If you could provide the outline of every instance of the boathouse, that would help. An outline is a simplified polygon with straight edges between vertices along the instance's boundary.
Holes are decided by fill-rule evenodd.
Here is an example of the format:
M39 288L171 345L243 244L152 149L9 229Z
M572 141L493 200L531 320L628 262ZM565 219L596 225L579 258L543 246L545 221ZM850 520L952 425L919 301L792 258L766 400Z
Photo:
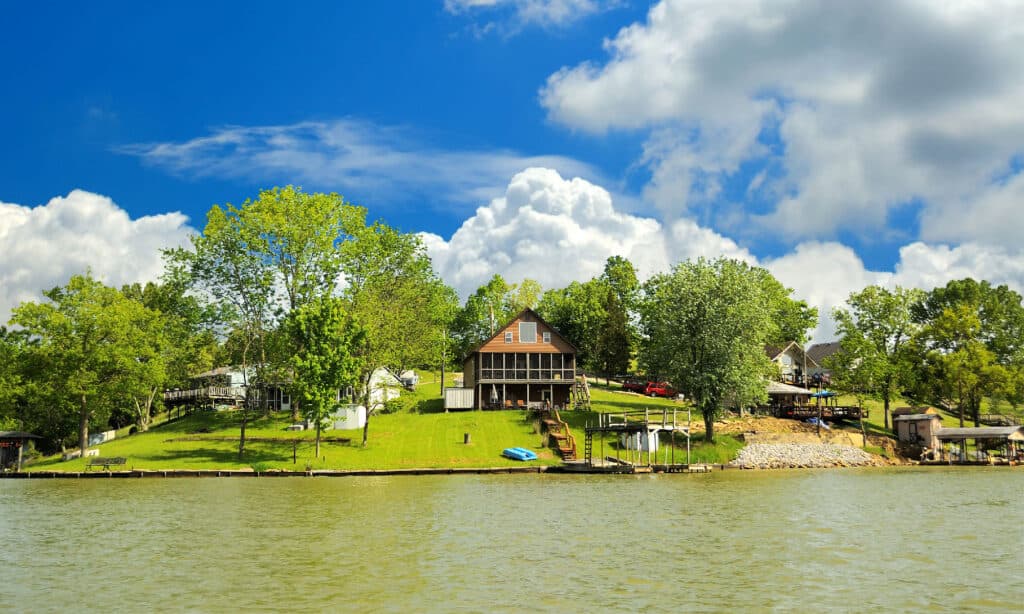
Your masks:
M951 428L943 428L938 430L936 437L939 442L953 446L950 461L967 462L971 460L983 461L989 458L988 454L982 450L998 450L1001 458L1017 461L1024 460L1024 426L1002 426L1000 427ZM974 440L977 448L974 459L969 458L967 440Z
M42 439L40 437L31 433L16 431L2 431L0 434L0 470L4 471L11 469L21 472L24 450L29 441Z
M537 409L546 406L560 408L569 406L575 379L577 348L528 307L472 350L464 361L463 379L465 388L472 390L473 406L478 409Z
M893 416L893 425L899 442L919 446L923 448L936 449L939 445L939 441L936 436L942 427L941 417L935 413L907 413Z

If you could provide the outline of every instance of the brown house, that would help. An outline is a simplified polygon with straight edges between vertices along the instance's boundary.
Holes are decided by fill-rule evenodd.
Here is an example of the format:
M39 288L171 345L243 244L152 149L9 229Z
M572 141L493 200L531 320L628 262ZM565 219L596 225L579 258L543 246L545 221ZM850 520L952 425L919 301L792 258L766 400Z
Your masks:
M576 348L549 325L531 309L524 309L515 318L470 352L464 363L464 386L473 390L474 407L481 409L541 408L545 404L560 408L569 406L576 367Z

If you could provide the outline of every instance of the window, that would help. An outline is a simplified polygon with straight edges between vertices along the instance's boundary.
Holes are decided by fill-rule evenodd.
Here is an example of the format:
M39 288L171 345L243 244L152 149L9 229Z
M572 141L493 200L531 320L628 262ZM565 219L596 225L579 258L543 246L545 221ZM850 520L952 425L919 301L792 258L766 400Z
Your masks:
M512 343L513 341L513 333L510 331L504 333L504 339L505 343Z
M536 333L536 322L519 322L519 335L521 343L535 343L537 338Z
M550 343L551 341L551 333L549 332L544 332L543 331L542 336L543 343Z

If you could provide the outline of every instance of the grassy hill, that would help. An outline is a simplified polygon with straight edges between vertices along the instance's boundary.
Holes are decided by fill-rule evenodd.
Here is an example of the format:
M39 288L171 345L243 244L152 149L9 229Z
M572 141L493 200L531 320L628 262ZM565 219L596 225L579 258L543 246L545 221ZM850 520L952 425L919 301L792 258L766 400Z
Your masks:
M361 431L324 431L324 437L349 439L345 442L324 442L320 458L314 458L314 433L285 431L291 422L289 414L274 414L249 423L245 459L239 460L237 452L240 421L239 413L200 411L157 426L144 433L129 436L119 431L119 438L98 446L103 457L127 457L127 468L160 470L183 469L240 469L256 466L262 469L383 469L453 467L467 468L517 466L524 464L501 457L503 448L517 446L534 450L540 458L531 464L558 464L561 460L546 446L537 421L520 411L475 411L444 413L437 375L425 371L416 392L403 393L397 412L371 416L368 446L361 447ZM592 389L592 412L566 411L561 415L570 424L582 453L584 425L598 421L596 412L672 408L681 410L680 419L684 419L686 406L679 402L622 392L613 384L611 388L595 385ZM734 438L723 434L715 447L694 443L692 462L729 462L743 444ZM62 461L52 456L30 465L27 470L83 471L87 460ZM605 454L613 455L617 443L610 438L604 440ZM679 439L676 461L685 460L685 440ZM464 433L470 433L471 444L464 444ZM602 440L595 441L595 450L600 449Z

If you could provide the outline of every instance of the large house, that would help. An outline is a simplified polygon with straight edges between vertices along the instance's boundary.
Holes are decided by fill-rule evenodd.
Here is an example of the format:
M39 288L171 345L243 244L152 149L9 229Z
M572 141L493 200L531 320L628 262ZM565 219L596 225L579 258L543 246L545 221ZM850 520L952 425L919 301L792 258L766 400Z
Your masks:
M525 309L470 352L464 361L463 384L466 390L472 390L473 407L480 409L540 408L544 406L565 407L570 403L576 368L576 348L549 325L533 309Z

